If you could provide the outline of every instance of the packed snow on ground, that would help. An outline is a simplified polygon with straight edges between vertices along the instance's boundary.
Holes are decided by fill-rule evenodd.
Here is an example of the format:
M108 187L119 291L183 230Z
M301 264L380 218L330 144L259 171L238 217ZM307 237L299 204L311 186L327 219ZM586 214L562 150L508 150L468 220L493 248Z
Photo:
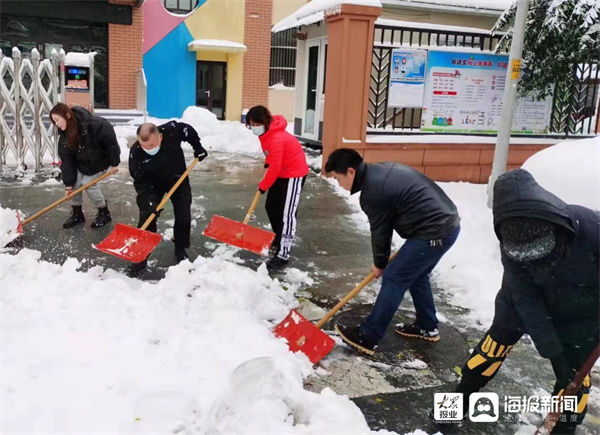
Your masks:
M580 205L600 211L600 135L592 138L576 140L567 140L548 148L533 155L521 166L530 172L541 186L550 191L568 203Z
M19 236L17 230L18 224L18 220L17 215L15 210L4 208L0 206L0 248L4 247L4 246L12 241ZM20 211L22 219L24 216ZM4 266L0 265L2 268Z
M85 272L79 271L80 263L71 257L61 265L40 261L40 252L26 249L14 256L1 251L0 320L0 432L5 433L314 433L370 433L361 411L346 397L327 389L318 394L303 389L303 379L313 371L306 356L291 353L283 339L275 339L270 329L296 305L293 285L286 292L278 282L270 279L264 267L257 272L222 259L198 257L193 264L186 261L170 268L164 279L154 283L139 281L97 266Z

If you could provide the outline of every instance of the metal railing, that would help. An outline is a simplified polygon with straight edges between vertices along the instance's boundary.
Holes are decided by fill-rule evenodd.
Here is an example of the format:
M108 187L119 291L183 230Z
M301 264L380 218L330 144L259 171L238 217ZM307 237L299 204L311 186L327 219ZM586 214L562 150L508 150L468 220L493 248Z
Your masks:
M493 52L501 37L490 32L460 31L441 29L375 24L367 124L368 131L375 133L383 130L387 134L400 134L404 132L420 132L422 110L418 108L388 108L388 94L391 54L393 49L408 46L432 49L439 47L473 48L488 52ZM595 133L600 87L599 67L595 64L582 64L574 68L573 77L563 85L555 87L550 122L550 134L563 136L578 135L590 135Z
M65 53L61 50L59 55L54 49L50 59L41 59L37 49L31 50L31 58L23 58L21 53L15 46L12 50L12 57L0 55L0 170L9 163L16 164L17 175L22 175L26 168L25 159L29 154L34 159L36 172L40 170L45 155L49 154L53 162L58 162L57 141L57 133L49 119L48 115L53 106L60 101L64 101L64 71L59 65L64 62Z

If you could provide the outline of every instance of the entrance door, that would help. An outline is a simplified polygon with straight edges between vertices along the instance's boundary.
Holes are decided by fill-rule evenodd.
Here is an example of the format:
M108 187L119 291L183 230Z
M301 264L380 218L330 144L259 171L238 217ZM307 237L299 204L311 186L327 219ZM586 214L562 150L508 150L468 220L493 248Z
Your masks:
M202 107L214 113L218 119L224 120L225 115L226 79L226 63L219 62L197 61L196 106Z
M325 60L327 43L325 39L308 40L306 56L307 66L306 83L304 101L304 114L303 121L302 136L316 140L320 140L320 128L324 97L324 78Z

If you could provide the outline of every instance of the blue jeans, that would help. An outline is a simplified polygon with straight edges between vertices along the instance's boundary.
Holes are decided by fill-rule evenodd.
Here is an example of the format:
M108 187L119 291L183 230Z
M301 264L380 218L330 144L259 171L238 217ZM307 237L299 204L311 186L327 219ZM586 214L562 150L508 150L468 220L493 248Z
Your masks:
M432 330L436 328L438 323L429 277L431 272L441 258L455 242L460 231L460 226L450 234L440 239L434 240L408 239L401 248L398 254L386 267L382 279L381 289L371 313L360 327L361 333L370 340L378 342L382 339L389 324L402 301L406 290L409 289L416 311L416 323L421 329Z

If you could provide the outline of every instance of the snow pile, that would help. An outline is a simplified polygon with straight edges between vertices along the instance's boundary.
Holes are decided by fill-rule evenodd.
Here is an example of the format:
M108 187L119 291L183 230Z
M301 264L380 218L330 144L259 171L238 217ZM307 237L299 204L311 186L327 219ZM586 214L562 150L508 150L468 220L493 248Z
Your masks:
M75 52L70 52L66 54L64 62L65 66L73 66L90 67L95 55L98 53L94 51L89 53Z
M17 232L18 221L16 211L11 209L0 207L0 249L1 249L20 235ZM20 216L23 216L22 212Z
M600 135L593 138L574 140L567 140L548 148L533 155L521 166L530 172L541 186L550 191L569 204L576 204L600 211Z
M199 135L203 145L207 150L240 154L254 155L258 155L262 154L259 140L255 135L242 124L236 121L221 121L217 119L216 115L209 111L195 106L190 106L184 112L180 121L190 124L195 128Z
M0 254L2 266L0 293L0 396L0 432L109 433L242 433L368 433L369 429L360 411L350 400L327 389L318 394L303 390L303 379L313 369L305 356L292 354L283 340L274 339L271 326L284 317L295 303L292 289L287 291L269 278L264 267L257 272L218 258L197 258L193 264L186 261L169 269L165 278L155 283L140 282L113 271L95 267L86 272L77 271L81 263L71 257L61 266L40 260L40 252L24 249L17 255Z

